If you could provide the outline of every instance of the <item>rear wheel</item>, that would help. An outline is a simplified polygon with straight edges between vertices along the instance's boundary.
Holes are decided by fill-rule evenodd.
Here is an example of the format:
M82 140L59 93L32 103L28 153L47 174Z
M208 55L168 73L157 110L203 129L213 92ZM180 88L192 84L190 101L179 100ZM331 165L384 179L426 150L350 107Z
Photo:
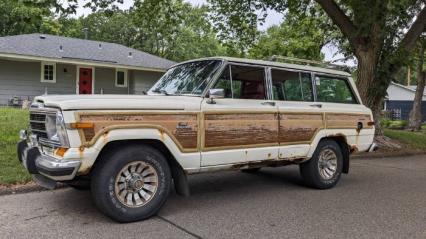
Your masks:
M121 222L128 222L146 219L157 213L166 201L170 190L171 178L170 168L164 156L157 149L144 145L133 145L114 152L109 153L100 163L95 169L92 179L91 189L93 198L96 205L103 213L115 220Z
M341 176L343 165L343 157L340 146L334 141L329 139L320 141L315 152L310 160L304 163L300 164L300 171L303 178L307 185L314 188L321 189L326 189L331 188L335 186L339 180Z

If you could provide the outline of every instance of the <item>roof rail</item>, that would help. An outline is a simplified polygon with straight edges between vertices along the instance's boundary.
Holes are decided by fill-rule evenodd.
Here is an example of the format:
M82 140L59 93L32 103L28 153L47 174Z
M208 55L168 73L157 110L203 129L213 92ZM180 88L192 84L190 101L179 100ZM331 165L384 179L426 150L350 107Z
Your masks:
M277 55L274 55L270 57L269 56L268 60L277 62L290 63L297 64L301 64L309 66L317 66L330 69L345 71L346 72L351 73L351 68L347 66L345 66L334 64L327 62L317 61L304 59L292 57L281 56Z

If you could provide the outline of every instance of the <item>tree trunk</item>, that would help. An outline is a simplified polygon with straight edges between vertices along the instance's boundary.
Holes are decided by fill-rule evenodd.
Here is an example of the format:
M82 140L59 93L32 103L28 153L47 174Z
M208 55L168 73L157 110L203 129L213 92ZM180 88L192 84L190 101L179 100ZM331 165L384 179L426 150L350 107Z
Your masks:
M356 82L363 104L370 108L372 110L376 129L376 135L382 135L383 133L379 121L381 114L382 107L381 106L384 95L377 80L375 80L375 76L377 64L377 57L373 49L367 49L367 51L362 51L357 54L358 64L358 77Z
M419 59L417 65L417 84L415 96L412 109L410 112L409 119L409 129L413 131L420 131L421 127L422 119L422 111L421 113L423 96L425 87L426 73L423 69L424 56L425 50L425 44L421 44L421 47L419 53Z

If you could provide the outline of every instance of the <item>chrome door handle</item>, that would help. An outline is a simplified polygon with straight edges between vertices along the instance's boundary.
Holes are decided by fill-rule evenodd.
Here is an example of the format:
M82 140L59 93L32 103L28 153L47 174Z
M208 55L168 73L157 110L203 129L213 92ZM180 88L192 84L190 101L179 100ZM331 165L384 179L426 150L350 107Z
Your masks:
M274 106L277 104L275 102L267 101L265 102L260 103L263 105L267 105Z
M309 105L312 107L322 108L322 104L311 104L313 105Z

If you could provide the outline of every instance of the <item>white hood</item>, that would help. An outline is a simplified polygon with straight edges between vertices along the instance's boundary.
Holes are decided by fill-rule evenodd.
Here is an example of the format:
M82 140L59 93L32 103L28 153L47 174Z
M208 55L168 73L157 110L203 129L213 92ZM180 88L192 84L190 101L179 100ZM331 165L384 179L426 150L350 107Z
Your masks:
M146 95L45 95L36 97L34 101L36 102L43 103L45 107L53 107L60 108L63 110L104 110L108 109L119 110L175 110L199 111L202 99L201 97L185 96Z

